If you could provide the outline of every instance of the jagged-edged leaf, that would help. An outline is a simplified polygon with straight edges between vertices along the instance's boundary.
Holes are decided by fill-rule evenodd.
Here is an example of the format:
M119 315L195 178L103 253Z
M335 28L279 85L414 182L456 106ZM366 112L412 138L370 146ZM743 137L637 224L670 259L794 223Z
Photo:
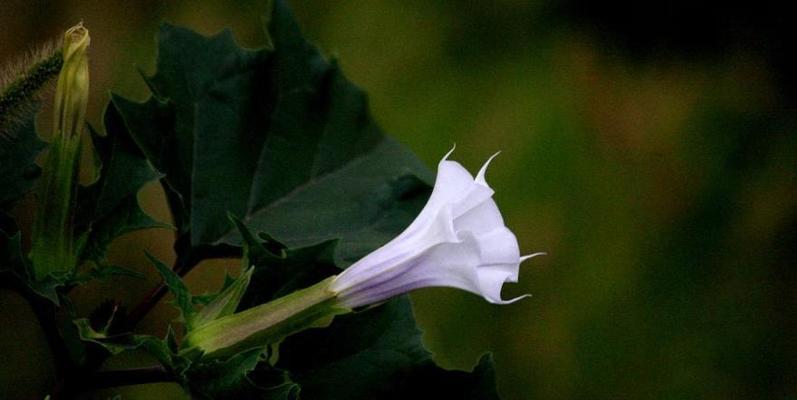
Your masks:
M286 258L286 250L285 246L267 235L262 234L257 237L255 237L246 225L237 217L230 215L230 221L232 222L241 238L241 245L243 250L242 259L242 266L255 266L267 262Z
M158 338L150 335L138 335L129 333L109 334L95 330L92 326L90 320L86 318L81 318L73 321L78 330L79 336L82 340L97 344L112 354L116 355L124 352L138 349L142 349L154 357L165 366L177 370L185 368L186 362L173 353L169 347L167 340Z
M35 163L36 156L44 149L45 143L41 141L35 130L35 112L27 116L24 121L10 126L7 132L0 133L0 182L0 209L7 210L20 197L30 190L33 184L40 175L41 170Z
M418 398L497 399L490 359L483 359L473 372L447 371L435 365L429 352L424 349L421 342L421 333L416 326L409 301L405 296L391 301L381 306L356 313L337 317L330 327L320 330L309 330L287 338L281 345L278 367L291 371L291 377L302 387L302 395L307 398L328 400L335 399L397 399Z
M409 223L428 196L430 173L408 150L382 134L368 112L366 95L345 78L336 64L327 62L313 45L305 40L283 3L277 1L268 26L273 49L252 51L238 48L228 30L210 38L166 24L160 29L157 73L147 80L154 95L142 105L114 95L113 102L119 108L133 136L154 166L165 174L166 192L181 234L189 237L192 247L225 244L240 245L240 238L227 223L227 212L242 216L244 221L292 248L340 238L335 260L346 265L387 241Z
M258 348L240 353L227 359L202 361L192 367L186 374L190 392L194 397L202 399L283 400L292 400L297 398L298 386L291 382L286 372L272 367L263 362L263 356ZM256 379L258 383L253 382L252 376Z
M181 320L190 328L192 323L192 319L196 313L193 303L191 293L179 275L178 275L168 266L147 252L147 257L155 267L162 278L165 285L175 298L174 303L181 313Z
M157 74L147 79L154 96L145 104L135 104L116 96L112 99L119 107L128 122L131 132L156 168L166 174L167 192L180 231L185 234L191 226L193 238L210 222L204 217L192 218L192 210L216 207L218 219L213 223L224 225L227 230L226 211L241 215L245 210L240 207L233 207L232 201L249 195L245 177L254 173L257 157L263 138L256 126L270 114L267 109L257 108L262 104L257 99L258 93L266 86L262 79L266 68L260 68L268 59L265 51L250 51L239 48L235 43L230 31L226 31L212 38L206 38L188 30L164 24L160 29ZM235 146L230 146L229 138Z
M307 247L294 249L282 249L279 256L266 249L266 245L274 243L269 240L258 239L240 220L234 219L243 241L244 255L249 255L249 264L254 267L248 290L242 300L240 309L247 308L267 302L288 294L296 290L308 287L338 272L334 259L335 249L338 242L334 240Z
M90 186L80 190L78 196L77 226L76 230L84 244L82 248L81 259L101 262L105 257L107 247L113 239L125 233L140 229L169 226L151 219L140 207L137 198L138 191L147 183L160 177L149 164L146 158L130 136L116 108L109 103L104 115L104 124L108 136L102 136L90 129L92 142L102 169L99 180Z
M49 276L37 281L32 280L32 271L28 258L24 255L22 247L22 238L21 233L12 219L0 211L0 272L6 274L11 274L12 278L36 294L49 300L55 304L59 304L60 301L56 289L64 284L62 280Z

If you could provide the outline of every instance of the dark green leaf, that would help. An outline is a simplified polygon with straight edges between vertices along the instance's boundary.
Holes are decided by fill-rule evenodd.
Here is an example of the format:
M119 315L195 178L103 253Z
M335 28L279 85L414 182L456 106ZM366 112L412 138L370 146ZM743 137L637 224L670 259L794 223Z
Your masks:
M224 360L203 361L189 370L186 376L189 383L189 390L194 397L205 399L280 400L288 400L295 399L298 391L298 386L291 382L285 372L269 366L263 362L263 356L260 349L243 352Z
M248 195L247 176L251 179L263 138L254 126L269 114L268 110L258 109L260 102L254 99L263 85L261 67L267 58L265 51L245 51L236 45L230 32L226 31L212 38L206 38L187 30L163 24L159 37L158 73L147 80L155 96L169 101L165 102L153 98L141 105L115 98L136 139L155 167L166 174L166 181L170 189L170 202L181 232L186 233L190 223L194 236L212 226L217 230L228 230L226 211L242 215L245 211L245 204L234 204ZM209 208L216 208L213 221L204 215L193 219L191 211L198 209L201 215ZM197 238L192 243L201 243Z
M181 313L181 319L190 327L192 318L196 312L193 305L192 296L182 280L172 269L147 252L147 256L152 264L153 264L163 279L165 285L175 298L175 304Z
M177 369L183 365L177 357L170 349L167 341L150 335L136 335L128 333L114 334L110 335L105 333L96 331L91 325L89 319L82 318L74 320L74 324L77 328L81 339L88 342L95 343L114 355L124 352L138 349L142 349L160 361L163 365L173 369Z
M106 138L90 130L93 144L102 167L102 174L98 181L89 187L81 189L78 195L78 214L76 231L84 242L82 249L81 259L85 260L104 261L107 247L113 239L125 233L140 229L168 226L154 220L141 210L138 204L137 193L147 183L160 177L150 166L147 160L130 136L116 108L110 103L104 115L104 123L107 133Z
M166 24L160 29L158 71L149 81L154 96L142 105L114 97L131 133L155 167L165 174L166 191L182 236L190 235L191 246L226 244L240 245L240 237L230 230L226 214L242 215L248 224L293 248L340 238L335 259L346 265L389 240L409 223L428 197L430 174L410 152L382 134L368 113L366 95L344 78L337 65L328 63L314 46L305 41L284 5L277 3L269 27L275 50L246 51L236 45L228 31L209 38Z
M106 137L93 134L93 142L103 167L103 180L99 182L97 203L94 210L94 215L99 218L105 217L114 212L117 205L124 199L136 194L141 187L147 183L160 177L149 165L147 160L132 140L116 108L109 104L105 112L103 121L107 133Z
M497 399L493 373L488 359L483 359L473 373L443 370L435 365L429 352L424 349L421 342L421 333L416 326L408 298L399 298L381 306L358 313L338 317L329 328L321 330L309 330L288 338L281 344L279 362L277 366L291 371L291 376L302 388L302 395L314 399L399 399L414 398Z
M15 201L29 190L42 171L35 163L35 158L46 145L40 140L35 129L35 113L31 113L25 120L12 126L11 130L0 135L0 185L0 210L7 210Z
M249 256L249 262L254 268L248 291L241 302L241 308L246 308L265 303L290 293L296 290L308 287L340 271L335 265L334 256L337 241L333 240L316 245L303 248L282 250L282 255L278 257L265 248L266 244L271 242L257 239L244 224L234 219L243 241L244 254Z
M255 237L241 220L230 214L230 219L235 226L241 238L243 253L242 261L244 266L258 265L263 263L280 259L286 257L284 245L275 241L266 235L266 239Z
M447 398L469 400L496 400L500 398L496 389L496 379L492 355L486 354L480 358L478 363L471 372L447 370L441 368L430 361L414 369L408 381L404 383L403 394L395 398L432 399Z

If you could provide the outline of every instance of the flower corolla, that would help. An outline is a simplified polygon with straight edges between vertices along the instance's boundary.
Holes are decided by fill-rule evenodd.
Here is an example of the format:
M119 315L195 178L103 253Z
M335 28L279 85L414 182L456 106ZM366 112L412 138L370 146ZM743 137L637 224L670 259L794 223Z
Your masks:
M526 295L504 301L500 295L504 282L517 282L520 262L545 253L521 256L516 237L505 225L501 214L492 198L494 192L485 181L486 169L495 155L484 164L475 178L459 163L447 160L451 150L439 163L435 184L428 202L414 221L397 237L352 265L332 281L330 288L342 305L352 308L377 303L422 287L453 287L474 293L495 304L508 304L528 296Z

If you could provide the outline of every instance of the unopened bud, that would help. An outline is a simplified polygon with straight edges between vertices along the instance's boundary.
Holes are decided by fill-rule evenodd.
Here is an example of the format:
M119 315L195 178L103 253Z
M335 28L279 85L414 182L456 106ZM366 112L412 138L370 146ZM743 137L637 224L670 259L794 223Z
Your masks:
M35 278L40 281L51 275L60 275L72 273L76 266L78 258L75 243L73 223L82 133L85 125L85 116L89 93L89 76L87 50L90 42L88 30L81 23L67 30L64 37L62 52L64 62L58 78L54 102L54 111L53 132L39 187L36 219L33 232L33 241L30 255L33 265Z
M55 98L54 117L54 135L78 136L83 132L85 116L89 93L89 73L87 51L90 41L89 31L83 26L82 22L66 31L63 44L63 55L64 63L58 79Z

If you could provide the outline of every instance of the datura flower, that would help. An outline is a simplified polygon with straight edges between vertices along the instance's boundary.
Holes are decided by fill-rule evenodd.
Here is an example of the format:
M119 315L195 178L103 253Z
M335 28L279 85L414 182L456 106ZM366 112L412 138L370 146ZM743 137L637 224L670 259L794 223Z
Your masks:
M520 262L544 253L520 256L516 237L506 226L492 196L494 192L486 183L484 176L491 159L486 162L475 178L457 162L447 160L450 151L439 164L436 182L429 200L418 216L405 231L380 248L362 258L340 274L265 304L205 322L189 330L181 347L187 352L198 349L207 357L228 356L252 347L279 342L282 338L307 328L328 325L335 316L351 312L354 308L378 303L422 287L450 287L462 289L482 296L491 303L506 304L527 297L522 296L509 300L502 300L501 291L504 282L517 282Z
M485 181L486 170L495 155L484 164L475 178L459 163L447 160L453 149L440 161L433 191L426 205L410 226L393 240L356 262L335 278L330 287L342 305L351 308L377 303L421 287L452 287L478 294L493 304L508 304L528 296L526 295L502 301L501 290L504 282L517 282L521 262L544 253L521 256L515 235L507 228L492 196L494 192Z

